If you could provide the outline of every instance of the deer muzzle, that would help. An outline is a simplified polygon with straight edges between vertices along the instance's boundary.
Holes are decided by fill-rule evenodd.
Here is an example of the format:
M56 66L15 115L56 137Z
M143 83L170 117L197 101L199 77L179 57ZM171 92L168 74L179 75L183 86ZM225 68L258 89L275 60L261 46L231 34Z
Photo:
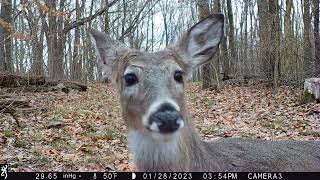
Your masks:
M149 118L149 127L146 128L154 132L165 133L163 134L173 133L175 132L184 126L183 118L182 117L178 111L172 105L168 103L167 103L160 105L160 106L157 111L151 114Z

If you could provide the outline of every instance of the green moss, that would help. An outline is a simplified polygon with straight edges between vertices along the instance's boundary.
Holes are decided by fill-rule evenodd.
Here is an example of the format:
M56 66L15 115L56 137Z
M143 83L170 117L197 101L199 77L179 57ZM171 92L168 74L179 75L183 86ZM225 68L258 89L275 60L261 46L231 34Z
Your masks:
M86 124L84 128L85 129L81 134L82 136L93 137L98 130L97 128L90 124Z
M72 150L76 148L76 145L75 144L71 144L66 140L60 137L57 137L53 139L50 143L52 146L54 148L58 150Z
M18 148L22 148L26 149L28 146L28 142L26 140L22 139L16 139L13 144L13 146Z
M18 162L16 162L11 164L10 163L10 168L17 168L22 165Z
M206 97L203 99L205 104L206 104L208 108L212 108L215 104L216 105L215 101L212 99L208 97Z
M6 129L5 131L4 129L4 133L5 137L13 137L14 133L13 130L9 129Z
M34 151L33 150L33 155L35 160L40 164L47 164L51 163L51 160L46 156L42 154L40 153L42 152Z
M201 130L201 132L206 135L219 135L221 131L221 127L218 125L219 126L215 125L209 125L211 126L203 127Z
M105 138L111 140L118 139L119 137L118 133L115 132L115 131L108 129L105 134Z
M51 162L49 158L45 156L41 156L37 159L36 160L41 164L50 164L50 162Z
M98 164L103 162L99 159L97 158L89 158L85 161L89 164Z
M192 103L195 103L196 101L199 97L194 93L190 93L190 97L189 98Z
M315 101L315 99L314 95L310 93L305 91L300 100L300 104L305 104L310 103Z
M51 144L54 148L59 149L63 149L64 148L66 143L65 140L62 139L62 138L56 137L58 138L54 138L51 142Z

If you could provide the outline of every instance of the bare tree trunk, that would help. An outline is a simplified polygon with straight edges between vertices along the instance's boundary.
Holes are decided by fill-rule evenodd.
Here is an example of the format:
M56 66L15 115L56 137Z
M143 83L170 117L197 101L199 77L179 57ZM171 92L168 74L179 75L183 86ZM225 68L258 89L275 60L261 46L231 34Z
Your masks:
M216 88L220 88L220 65L221 59L224 54L223 53L221 57L221 54L219 48L219 46L216 54L213 58L212 62L210 63L213 68L213 72L211 69L212 75L212 82L218 87ZM212 8L213 13L221 13L221 7L220 0L215 0L214 3L213 10ZM225 43L223 46L222 44L223 51L226 51L227 47ZM223 42L226 43L226 40Z
M205 89L209 88L212 84L210 75L212 71L212 69L210 67L210 63L209 63L202 66L202 88ZM206 0L199 0L197 1L199 17L200 20L207 17L210 13L208 1Z
M10 72L10 73L14 72L12 50L13 40L12 42L12 37L10 36L11 32L7 31L9 30L7 29L0 28L0 55L1 53L0 62L0 71L6 72ZM11 25L13 21L12 12L13 12L12 7L12 1L10 0L5 1L7 2L2 3L1 8L0 18Z
M79 27L74 28L75 32L74 37L75 37L74 46L73 57L71 61L71 80L79 81L81 80L81 76L82 68L81 69L82 63L82 59L80 53L79 55L80 49L79 51L80 45L80 31ZM79 4L79 0L76 0L76 20L79 21L80 17L80 13L81 9ZM84 4L82 4L82 6L83 8Z
M17 39L13 39L12 50L12 52L16 52L12 54L13 56L12 55L12 60L13 64L17 65L15 67L15 72L17 73L21 73L21 72L18 65L19 64L18 61L19 56L18 51L19 53L18 41ZM15 29L18 29L19 24L18 26L19 21L18 23L14 18L12 21L12 25L13 24ZM17 9L17 0L13 0L13 2L12 6L13 10L16 9Z
M281 66L282 64L282 70L284 74L285 72L285 77L287 77L287 78L292 75L289 73L292 72L294 61L294 57L293 55L295 50L293 45L294 39L293 29L291 17L292 12L293 8L293 0L286 0L286 5L284 21L284 33L285 31L284 38L284 45L285 49L283 52L283 56Z
M105 18L104 26L104 30L106 33L110 33L110 20L108 12L109 12L109 8L107 8L106 13L105 11L104 20ZM105 0L106 6L107 7L109 7L108 6L109 0ZM90 16L92 15L92 8L89 10L91 11ZM93 5L93 1L95 0L92 0L92 4L91 8Z
M314 58L315 66L315 76L320 78L320 42L319 25L319 7L320 1L318 0L313 0L314 22L314 35L315 53L315 60Z
M91 54L92 52L90 36L89 34L90 34L89 30L91 27L91 20L90 23L89 21L86 29L85 32L87 34L85 39L86 47L84 51L84 55L86 60L85 61L87 69L86 79L90 80L88 81L93 81L94 79L94 71L95 61L92 59L89 58L93 56ZM93 10L93 6L94 0L92 0L91 3L89 14L91 16L92 16ZM109 28L109 24L105 24L105 28ZM110 31L105 29L106 32L108 32ZM108 0L106 0L106 3L108 3ZM108 13L108 10L107 9L106 14ZM105 23L107 23L106 21ZM106 15L105 16L106 18Z
M54 15L49 14L49 18L48 16L49 21L48 30L46 35L48 43L48 54L49 74L49 78L53 80L60 80L64 78L64 71L63 64L64 56L64 52L66 40L65 34L63 32L63 17L61 16L58 17ZM55 10L57 10L57 0L48 0L48 4L47 5L50 9ZM63 8L65 0L60 0L60 8Z
M235 34L234 27L232 5L231 0L227 0L227 9L228 13L229 29L229 34L228 32L229 38L229 44L230 54L230 58L228 58L230 62L229 65L230 65L229 70L232 69L233 74L235 74L235 65L237 64L236 61L237 57L236 56L236 49L234 37L234 32ZM228 71L223 73L228 76L230 72Z
M5 55L4 57L5 51L4 46L5 42L4 44L5 38L5 32L4 27L3 29L0 25L0 72L4 72L5 70ZM1 7L0 18L4 18L2 16L2 13L1 13L3 9Z
M250 43L251 45L256 43L255 41L255 37L257 37L257 29L259 28L255 28L253 27L257 27L257 22L254 18L254 11L253 7L255 6L254 2L250 1L249 0L249 5L251 10L250 11ZM251 63L249 64L253 64L250 69L255 76L257 74L257 70L256 66L258 66L259 62L257 63L258 56L259 58L257 51L258 53L257 47L255 50L252 46L250 49L250 57Z
M39 20L42 20L43 23L43 19L39 19L37 16L32 13L30 13L28 20L29 25L31 28L31 34L32 38L31 42L32 50L32 54L31 73L34 75L42 75L44 74L43 63L43 48L44 50L43 43L44 39L45 27L43 26L41 27L37 24L39 24ZM28 8L28 11L32 12L31 8ZM38 36L39 33L39 38ZM40 29L40 33L39 31Z
M219 87L219 64L217 59L213 57L214 61L211 60L211 62L202 66L202 88L205 89L206 89L215 85L218 89ZM209 5L207 0L198 0L197 3L198 9L198 13L199 19L202 19L207 17L210 13ZM215 6L219 7L220 2L218 1L220 0L215 0ZM213 9L217 9L219 8L215 8Z
M126 17L127 11L126 13L127 9L127 5L126 0L122 0L123 10L122 19L121 34L121 38L119 40L123 43L124 43L125 29L127 23L126 22L127 18Z
M164 28L165 38L165 45L168 46L169 44L169 40L168 25L168 20L166 14L163 13Z
M304 48L303 46L304 52L304 78L309 78L311 77L313 72L312 53L312 47L310 35L311 26L311 22L310 7L310 0L304 0L304 10L303 14L304 32Z
M32 50L33 54L32 60L33 58L32 69L32 74L35 75L42 75L44 74L43 65L43 44L44 34L43 27L40 32L40 35L39 40L36 34L33 35L32 44Z
M248 20L248 12L249 0L244 0L244 8L241 16L240 27L241 32L240 34L241 44L242 45L238 46L238 51L242 53L240 54L239 58L240 64L239 70L240 74L241 75L247 76L249 74L250 70L250 66L252 63L253 62L249 62L248 51L248 28L247 24Z
M278 84L280 73L280 67L279 69L280 63L280 28L279 5L277 0L269 0L269 10L271 17L270 46L269 45L270 53L270 60L272 63L273 67L272 71L273 75L273 84L276 91L279 85Z
M259 35L260 39L259 44L260 48L259 52L260 54L259 58L262 62L263 67L262 71L263 71L266 78L271 80L272 78L274 65L270 57L270 21L268 13L269 11L269 2L266 0L259 0L257 1L258 5L259 25Z
M151 28L151 52L155 51L154 50L154 17L152 17ZM153 10L152 13L154 13Z
M27 48L25 43L23 42L25 41L20 41L19 44L19 61L17 65L18 66L19 66L20 73L21 72L25 72L24 62L26 54L26 48ZM25 25L23 21L24 21L22 17L20 17L19 20L19 25L20 23L19 27L21 32L25 29Z

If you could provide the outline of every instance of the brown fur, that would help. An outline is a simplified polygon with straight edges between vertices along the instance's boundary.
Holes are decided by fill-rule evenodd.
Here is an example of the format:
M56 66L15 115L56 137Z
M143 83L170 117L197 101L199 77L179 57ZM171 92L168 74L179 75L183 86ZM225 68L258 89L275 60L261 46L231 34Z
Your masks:
M286 141L267 141L231 138L208 142L202 141L197 134L185 104L183 89L184 85L175 81L173 77L177 70L185 72L184 80L189 72L194 68L209 61L214 54L223 36L223 15L212 15L190 28L176 44L162 51L151 53L144 53L128 48L104 34L93 30L92 35L95 41L97 55L100 60L100 69L111 78L113 83L119 90L123 117L128 129L128 143L135 157L136 165L140 171L320 171L320 142ZM155 106L163 99L168 99L177 105L185 126L171 134L163 134L149 130L143 119L148 119L147 115L153 105ZM140 81L134 85L127 88L123 77L127 71L135 74Z

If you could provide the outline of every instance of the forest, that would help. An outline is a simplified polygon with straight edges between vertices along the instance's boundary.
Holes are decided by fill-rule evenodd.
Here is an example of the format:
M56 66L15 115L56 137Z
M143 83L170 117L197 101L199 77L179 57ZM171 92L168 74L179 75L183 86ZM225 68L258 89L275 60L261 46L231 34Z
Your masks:
M9 163L12 171L132 171L136 170L128 145L126 125L122 118L118 92L111 82L111 78L102 72L89 31L93 29L103 32L129 47L146 52L157 52L176 43L183 34L196 23L212 14L224 14L223 37L215 55L208 63L196 69L187 77L186 96L188 107L194 120L195 127L202 138L208 140L219 138L240 137L269 140L320 140L320 63L319 0L123 0L0 0L0 164Z

